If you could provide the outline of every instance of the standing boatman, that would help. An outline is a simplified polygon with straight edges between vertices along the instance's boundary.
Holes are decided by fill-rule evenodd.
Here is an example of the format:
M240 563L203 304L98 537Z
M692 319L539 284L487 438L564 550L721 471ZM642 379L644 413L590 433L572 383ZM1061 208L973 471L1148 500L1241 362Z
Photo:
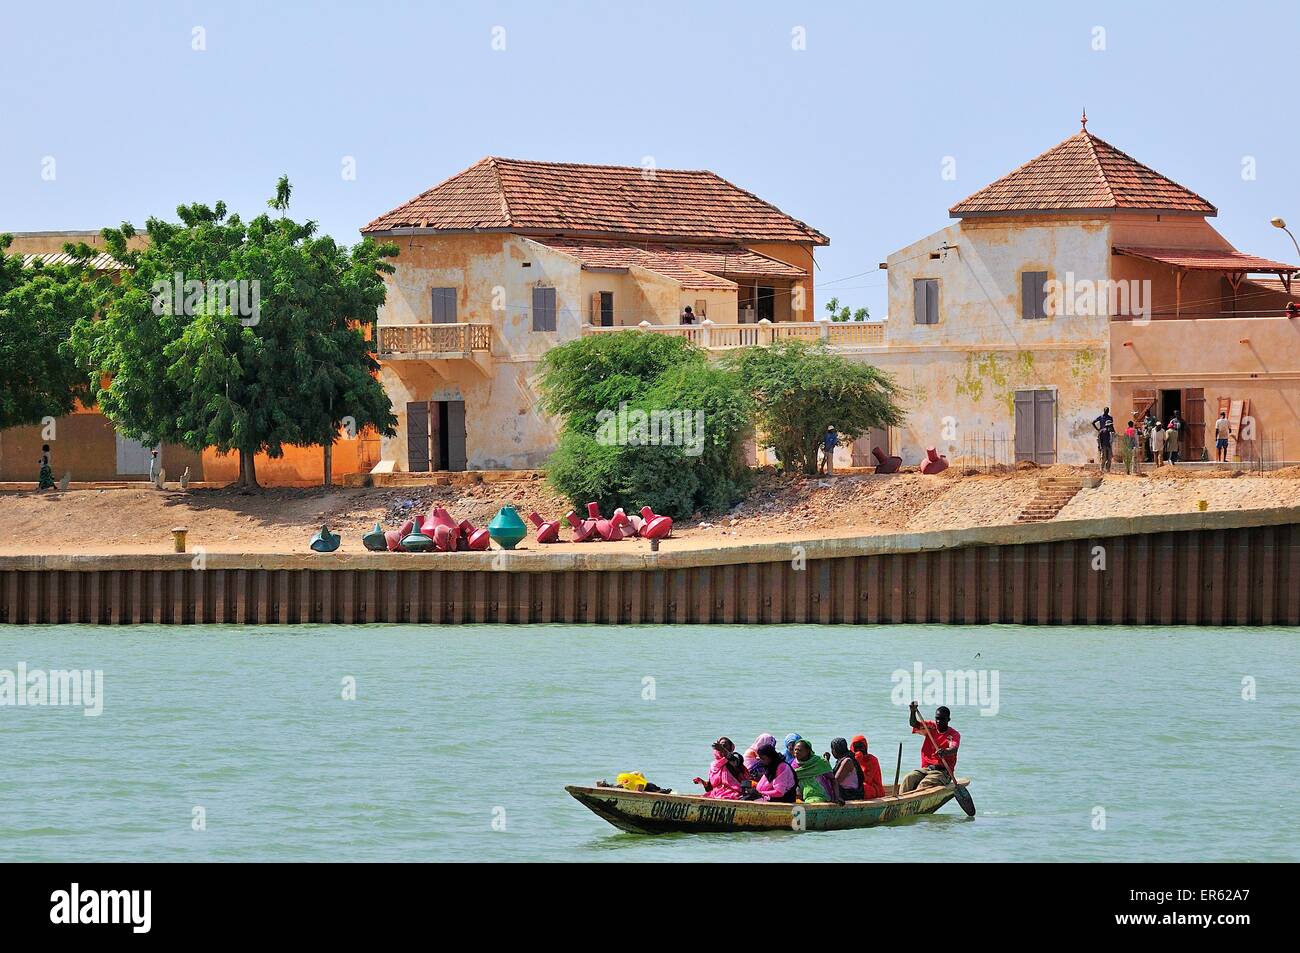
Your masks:
M918 703L913 700L910 704L909 723L914 734L926 735L921 748L921 767L905 776L901 784L901 793L933 787L941 787L948 784L950 775L955 781L955 770L960 739L960 734L950 726L950 709L945 706L937 707L934 721L922 721L918 715Z

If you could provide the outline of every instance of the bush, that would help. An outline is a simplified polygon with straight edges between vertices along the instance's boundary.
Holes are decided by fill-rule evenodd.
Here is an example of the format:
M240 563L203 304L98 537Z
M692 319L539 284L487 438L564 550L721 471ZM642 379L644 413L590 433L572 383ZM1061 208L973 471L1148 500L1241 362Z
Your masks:
M705 353L684 339L646 332L631 331L585 338L552 349L543 361L542 390L546 409L562 419L560 444L547 465L550 482L578 507L594 499L607 514L620 505L632 513L649 504L656 512L682 519L698 510L715 511L731 505L742 494L748 474L739 450L750 429L753 407L738 374L708 363Z

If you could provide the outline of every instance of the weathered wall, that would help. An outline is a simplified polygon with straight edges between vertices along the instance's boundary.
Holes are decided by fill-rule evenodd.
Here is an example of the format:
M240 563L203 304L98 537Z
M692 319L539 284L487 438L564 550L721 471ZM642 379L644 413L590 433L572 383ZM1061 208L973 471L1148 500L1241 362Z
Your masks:
M1284 446L1278 449L1292 459L1300 456L1300 318L1218 318L1153 321L1149 323L1114 322L1109 357L1113 376L1111 404L1121 412L1130 413L1134 388L1163 389L1195 387L1204 389L1206 425L1212 427L1220 397L1250 400L1258 438L1280 438ZM1206 447L1213 449L1212 432L1207 433Z
M537 410L536 364L549 348L579 336L589 314L590 287L584 289L583 273L575 259L528 239L498 234L421 236L400 239L395 273L387 278L390 296L380 314L379 325L431 322L431 287L458 287L458 321L493 325L492 353L486 368L468 360L431 362L396 360L384 361L380 376L398 417L397 436L381 439L381 456L403 470L407 469L406 403L433 400L464 400L466 408L466 455L469 469L522 469L540 466L555 444L554 424ZM532 288L556 287L556 332L532 331Z
M1058 315L1033 321L1021 318L1021 272L1047 271L1049 278L1064 282L1071 271L1077 279L1104 280L1109 276L1110 244L1105 221L1094 219L1021 218L1007 221L986 220L960 221L890 255L887 262L890 310L885 349L858 353L855 358L880 366L911 390L906 424L898 431L894 449L908 463L920 462L928 445L956 461L961 455L965 434L996 432L1014 439L1014 393L1021 389L1049 389L1057 392L1057 451L1060 462L1083 463L1096 457L1091 421L1108 400L1108 321L1104 315ZM914 324L913 281L919 278L939 279L939 324ZM931 257L944 243L957 248Z

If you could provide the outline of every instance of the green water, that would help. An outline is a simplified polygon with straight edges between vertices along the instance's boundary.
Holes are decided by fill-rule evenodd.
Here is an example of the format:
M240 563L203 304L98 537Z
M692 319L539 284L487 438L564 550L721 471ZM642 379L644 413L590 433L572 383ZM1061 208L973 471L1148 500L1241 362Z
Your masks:
M78 707L0 707L0 861L175 860L1115 860L1300 860L1288 794L1300 772L1294 729L1300 719L1300 631L1279 629L1069 629L901 627L272 627L0 627L0 669L103 669L103 714L87 718ZM954 707L954 725L964 733L959 773L970 777L979 816L969 822L951 802L937 815L878 829L841 832L644 837L619 833L564 794L563 785L641 768L656 783L681 789L708 767L711 740L724 733L745 744L761 731L799 731L825 751L832 736L866 732L891 781L897 742L904 740L904 772L918 760L919 744L906 733L906 708L894 705L892 671L925 667L997 672L999 711L986 717L974 706ZM341 698L346 677L356 679L356 700ZM1244 677L1255 679L1257 698L1242 699ZM205 810L206 830L192 830L195 807Z

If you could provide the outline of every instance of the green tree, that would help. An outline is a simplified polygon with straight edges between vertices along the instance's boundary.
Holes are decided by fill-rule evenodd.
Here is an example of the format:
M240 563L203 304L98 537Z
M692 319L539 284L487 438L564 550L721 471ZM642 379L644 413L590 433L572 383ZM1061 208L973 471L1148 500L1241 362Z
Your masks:
M85 245L64 247L66 252L80 259L67 265L23 265L22 255L8 255L13 236L0 234L0 428L39 423L45 417L58 417L71 412L77 398L86 398L89 390L84 369L78 366L67 342L76 321L90 318L94 312L94 280L86 262L95 253Z
M177 208L180 223L149 219L147 246L137 251L127 248L135 230L128 224L102 232L109 250L129 267L119 284L103 292L100 320L78 322L72 336L78 355L108 381L95 394L101 410L128 436L240 454L240 486L258 486L254 455L282 456L284 446L330 446L341 426L374 427L390 435L396 422L388 399L376 376L378 365L364 328L373 325L386 293L382 276L394 270L386 260L398 254L397 246L365 240L350 249L316 233L315 222L298 223L285 216L290 188L282 177L272 204L282 217L263 214L246 223L219 202L213 207L197 203Z
M785 471L801 470L808 475L817 473L817 454L828 426L835 426L840 440L851 441L867 433L871 428L901 425L905 415L899 404L906 394L888 374L871 365L857 362L829 351L823 342L812 344L797 340L784 340L765 347L749 347L730 356L727 362L741 377L756 406L756 424L767 444L773 447Z
M851 311L847 305L841 307L838 297L832 297L824 306L834 322L865 321L869 319L869 310L864 307Z
M739 449L751 427L752 405L737 374L709 363L704 352L684 339L648 332L628 331L582 338L550 350L544 358L541 385L544 409L560 418L562 436L547 466L549 481L578 507L594 499L607 514L619 505L634 513L645 505L677 518L727 507L742 494L748 472ZM663 439L666 424L671 432Z

